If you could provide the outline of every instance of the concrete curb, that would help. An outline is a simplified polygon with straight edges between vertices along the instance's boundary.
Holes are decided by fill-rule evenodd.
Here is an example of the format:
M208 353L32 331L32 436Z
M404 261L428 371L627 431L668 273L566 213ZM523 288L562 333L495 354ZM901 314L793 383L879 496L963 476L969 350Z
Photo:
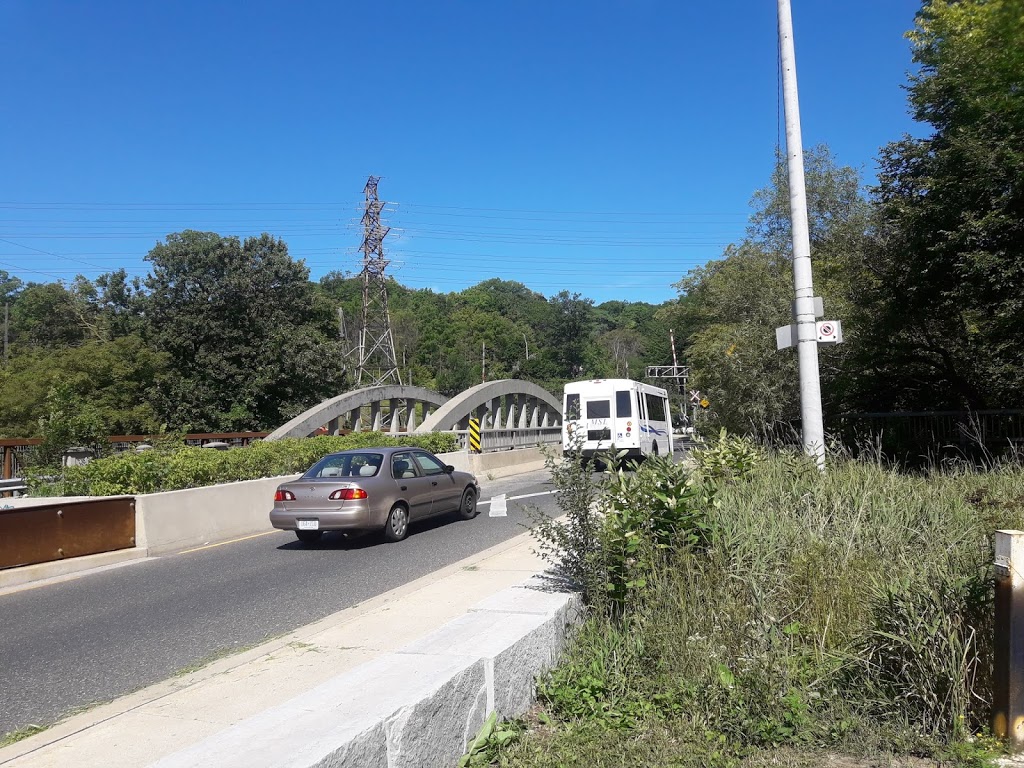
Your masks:
M153 768L183 768L215 765L227 768L269 765L302 768L329 765L333 768L382 768L450 766L462 755L492 710L507 718L524 713L532 703L536 677L555 663L573 626L582 615L578 594L552 591L543 577L533 577L521 586L508 588L474 605L468 613L394 652L378 657L280 705L275 706L152 764Z
M63 579L75 577L86 571L93 572L97 570L124 564L147 557L145 549L135 547L90 555L0 570L0 595L27 587L43 586Z

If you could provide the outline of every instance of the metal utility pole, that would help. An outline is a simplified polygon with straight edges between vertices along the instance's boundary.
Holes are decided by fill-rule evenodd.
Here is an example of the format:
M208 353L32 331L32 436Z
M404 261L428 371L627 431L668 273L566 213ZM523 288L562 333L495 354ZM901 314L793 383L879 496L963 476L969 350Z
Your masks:
M3 355L4 363L7 363L9 356L9 303L5 301L4 310L4 328Z
M385 205L378 197L377 188L380 177L369 176L364 188L365 202L363 218L364 237L360 250L363 254L363 296L362 321L359 336L359 352L356 379L357 386L376 386L392 382L401 385L400 371L397 363L388 309L385 270L389 263L384 257L383 240L390 230L381 224L380 215Z
M794 311L796 344L798 353L803 445L806 453L814 457L820 469L825 467L824 436L818 354L818 337L810 255L809 233L794 47L792 18L790 0L778 0L778 29L782 67L786 130L786 141L793 249L793 267L795 294Z

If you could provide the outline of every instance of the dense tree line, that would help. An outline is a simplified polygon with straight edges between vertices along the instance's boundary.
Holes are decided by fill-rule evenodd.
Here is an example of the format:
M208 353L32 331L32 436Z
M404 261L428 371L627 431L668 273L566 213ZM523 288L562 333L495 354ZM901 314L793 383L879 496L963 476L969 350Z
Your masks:
M1024 1L1020 0L925 0L910 37L917 69L908 86L910 109L928 130L922 138L903 137L880 149L877 183L865 188L857 171L839 164L826 145L809 149L805 158L816 293L825 300L826 317L842 319L847 343L821 351L825 417L848 411L1020 408L1024 391ZM187 230L169 236L148 253L148 277L130 280L123 270L91 280L26 284L0 270L0 301L11 304L11 356L0 372L0 436L25 436L59 428L77 435L186 430L272 429L315 402L351 388L363 291L358 275L334 272L313 283L303 262L292 260L285 243L269 234L243 240ZM774 328L791 322L792 280L788 177L781 159L765 187L754 194L748 232L717 259L679 279L679 299L658 305L613 301L600 304L568 290L547 298L518 282L490 279L459 292L442 294L389 283L390 318L404 380L451 395L487 378L522 377L557 392L564 381L585 376L643 376L644 366L671 362L670 328L693 371L693 383L712 400L708 420L742 432L799 416L795 354L775 351Z
M292 259L284 242L267 234L242 241L208 232L187 231L170 235L147 254L150 271L146 278L130 280L122 269L91 281L79 276L71 283L22 283L0 271L3 301L11 303L11 357L0 373L0 436L30 436L58 431L67 441L89 443L108 434L273 429L308 407L353 387L363 286L360 276L335 272L314 283L303 263ZM568 290L548 299L517 282L490 279L458 293L440 294L389 283L390 317L403 380L451 395L487 379L521 377L558 391L563 381L583 375L641 375L645 366L670 360L669 339L655 318L660 307L643 303L611 302L600 305Z

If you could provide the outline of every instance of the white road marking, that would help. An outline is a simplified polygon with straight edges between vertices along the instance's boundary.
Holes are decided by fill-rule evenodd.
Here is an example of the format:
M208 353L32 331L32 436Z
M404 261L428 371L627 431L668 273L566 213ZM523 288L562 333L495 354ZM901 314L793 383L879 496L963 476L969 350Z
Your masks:
M490 517L497 517L502 516L507 517L507 498L505 494L501 494L492 498L489 514Z
M500 496L506 500L504 501L510 501L547 495L551 495L557 493L557 490L549 490L551 491L540 492L508 497L507 498L504 494ZM491 504L492 500L478 501L478 505L487 505ZM495 496L493 500L497 500L499 497Z

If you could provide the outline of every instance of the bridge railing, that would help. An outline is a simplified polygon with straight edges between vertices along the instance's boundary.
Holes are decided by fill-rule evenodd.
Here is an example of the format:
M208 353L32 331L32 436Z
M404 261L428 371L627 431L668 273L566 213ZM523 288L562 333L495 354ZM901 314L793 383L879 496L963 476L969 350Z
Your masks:
M553 444L561 442L561 426L524 428L492 429L482 430L480 434L482 452L489 452L534 447L540 444ZM461 448L466 449L468 445L468 430L452 430L459 438Z

